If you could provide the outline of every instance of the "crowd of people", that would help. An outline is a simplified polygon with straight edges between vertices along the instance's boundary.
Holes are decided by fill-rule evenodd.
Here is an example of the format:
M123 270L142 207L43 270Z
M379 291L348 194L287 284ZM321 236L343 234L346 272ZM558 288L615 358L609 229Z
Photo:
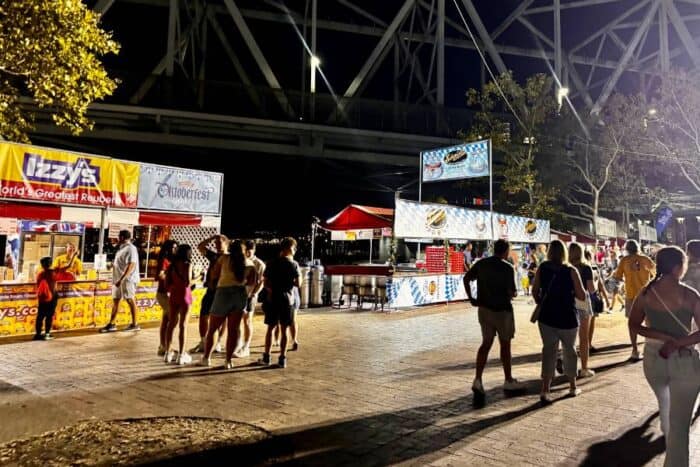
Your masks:
M552 403L551 386L557 370L565 375L569 386L568 397L576 397L581 393L576 379L593 377L596 373L588 366L596 314L603 312L606 290L602 283L601 267L608 267L618 294L624 284L624 309L628 322L631 350L630 362L642 361L637 335L644 336L644 374L658 401L662 431L666 442L666 466L687 466L689 461L689 430L697 397L700 392L700 356L696 348L700 338L700 241L690 241L687 246L687 254L678 247L665 247L658 251L654 260L642 253L637 242L632 239L625 244L625 255L619 260L615 251L594 255L575 242L566 246L561 240L553 240L547 248L538 247L534 254L543 253L543 259L533 257L531 293L536 304L530 320L537 323L542 342L540 401L544 406ZM515 334L515 324L512 301L518 294L516 267L508 261L511 256L511 246L506 240L497 240L494 246L494 255L471 264L465 276L465 288L471 304L478 307L478 318L482 332L482 343L477 354L476 375L472 385L475 405L484 405L486 397L482 376L493 341L498 337L505 380L503 390L510 391L522 389L523 385L512 375L510 346ZM476 282L476 294L472 291L471 282Z

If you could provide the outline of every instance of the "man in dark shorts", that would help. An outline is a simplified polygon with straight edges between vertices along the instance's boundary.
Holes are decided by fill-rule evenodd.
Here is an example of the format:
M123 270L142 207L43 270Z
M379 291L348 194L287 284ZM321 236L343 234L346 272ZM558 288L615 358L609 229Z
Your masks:
M264 284L267 293L263 307L267 329L265 340L265 350L259 363L266 366L270 364L270 353L273 330L279 324L281 329L280 352L278 364L280 368L286 368L287 334L287 328L294 324L294 313L296 306L296 290L299 286L300 274L299 264L292 258L296 251L297 243L295 239L288 237L282 240L280 256L270 261L264 272Z
M200 341L195 347L190 350L190 353L200 353L204 351L204 341L207 334L209 322L209 314L214 298L218 277L213 277L212 274L215 265L220 257L227 252L229 241L225 235L217 234L203 240L198 244L197 248L201 255L207 259L209 264L204 281L206 292L202 299L201 303L199 319L199 327ZM225 326L222 325L215 349L216 352L221 352L221 335ZM209 246L212 241L214 242L214 251Z
M480 260L468 271L464 278L464 284L467 295L472 305L478 307L478 317L482 333L482 343L477 353L476 370L476 376L472 386L475 405L482 405L485 401L485 393L482 382L482 376L494 338L498 335L500 346L500 355L505 376L505 382L503 387L504 391L514 391L523 389L523 385L513 378L511 372L511 342L515 333L515 325L511 300L517 296L517 288L513 266L507 262L510 251L510 244L504 240L497 240L494 245L494 256ZM471 284L472 280L477 282L477 298L472 297Z

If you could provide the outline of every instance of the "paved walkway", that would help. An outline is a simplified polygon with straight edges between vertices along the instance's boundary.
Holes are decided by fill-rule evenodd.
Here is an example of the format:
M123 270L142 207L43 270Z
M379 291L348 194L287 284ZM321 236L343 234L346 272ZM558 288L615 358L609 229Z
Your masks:
M167 366L156 356L157 328L103 335L64 336L51 342L18 342L0 345L0 442L33 435L92 417L103 419L174 415L217 417L251 423L272 431L300 465L626 465L661 465L664 447L658 428L655 400L642 375L642 365L624 363L628 355L626 323L620 313L601 316L594 344L605 351L591 359L597 377L582 382L583 395L574 399L565 398L566 384L556 387L561 399L545 409L538 406L539 338L536 327L527 321L532 307L519 298L516 309L517 333L513 347L514 375L529 384L527 394L506 399L499 386L504 378L496 360L499 348L495 345L484 379L489 401L484 409L472 409L470 388L479 336L476 311L461 304L398 313L318 311L301 313L301 350L290 353L288 369L266 369L253 365L261 350L262 320L257 316L254 354L233 370ZM700 436L692 434L694 465L700 463ZM191 344L195 343L196 325L190 325Z

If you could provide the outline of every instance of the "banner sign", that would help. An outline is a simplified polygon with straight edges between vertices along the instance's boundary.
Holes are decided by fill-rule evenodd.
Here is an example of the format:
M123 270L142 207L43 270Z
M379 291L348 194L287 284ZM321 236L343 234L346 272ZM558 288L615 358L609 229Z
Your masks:
M551 240L549 221L524 217L494 213L493 224L494 239L502 239L517 243L549 243Z
M0 197L49 202L60 204L73 204L135 208L137 199L139 168L138 164L122 162L96 156L40 148L31 146L7 143L0 143Z
M490 212L473 210L442 204L421 203L407 200L397 199L395 209L395 236L399 237L443 239L486 240L491 239L490 218Z
M24 232L35 232L40 233L49 232L72 233L83 234L85 230L85 225L80 223L61 222L51 221L44 221L24 220L20 222L20 229Z
M644 241L655 242L657 241L657 232L655 228L651 226L645 224L640 221L638 225L639 227L639 233L640 241Z
M500 238L519 243L548 243L550 239L550 221L494 213L492 222L490 211L482 211L447 205L426 203L397 199L395 209L395 235L400 238L418 238L464 240L496 240Z
M138 207L144 209L220 215L221 211L221 202L223 175L219 173L176 168L149 164L141 164L138 197Z
M660 209L657 216L656 226L656 230L658 238L661 238L668 225L673 217L673 213L672 209L668 207L663 207L665 208Z
M596 221L596 233L598 237L616 238L617 236L616 228L617 226L615 221L603 217L597 216Z
M488 176L490 172L489 161L489 140L425 151L421 152L422 182L431 182Z
M58 282L57 287L58 300L52 329L56 331L101 327L109 322L112 310L112 283L104 281L90 282L83 281L79 282ZM30 334L34 334L37 311L36 284L0 284L0 337L4 336ZM162 310L155 298L157 283L151 279L140 282L136 290L137 319L139 323L158 322L162 319ZM131 322L131 316L127 304L123 300L116 319L118 325L125 325ZM198 315L202 296L205 290L201 287L193 291L193 317Z
M467 296L463 284L463 274L442 275L394 276L387 281L387 297L390 308L407 307L461 300L466 300Z

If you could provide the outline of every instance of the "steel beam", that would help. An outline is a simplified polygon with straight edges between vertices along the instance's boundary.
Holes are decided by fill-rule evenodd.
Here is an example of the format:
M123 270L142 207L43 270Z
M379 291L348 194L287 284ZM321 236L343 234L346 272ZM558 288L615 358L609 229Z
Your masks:
M627 46L624 42L614 31L615 30L611 30L607 34L615 45L622 51L624 52L627 47Z
M668 17L672 23L677 33L689 55L696 69L700 67L700 51L696 45L691 35L673 2L669 0L658 0L666 6Z
M179 9L177 0L170 0L168 22L167 48L166 59L166 71L165 69L166 76L171 77L173 76L174 69L175 53L176 31L178 20Z
M230 44L215 15L212 11L209 11L207 17L225 52L245 87L252 101L258 108L262 108L260 99L245 69Z
M387 46L388 43L412 7L414 6L415 0L406 0L401 8L389 26L384 32L380 40L356 76L352 81L345 92L344 97L348 98L353 97L377 60ZM224 0L228 2L233 0Z
M668 36L668 23L667 6L666 2L662 2L659 11L659 34L660 54L661 68L663 73L668 73L670 69L670 62Z
M378 25L383 27L387 27L387 23L375 16L363 9L357 6L348 0L337 0L338 3L344 6L367 19Z
M485 27L478 13L471 0L461 0L472 22L477 30L480 39L486 48L491 59L494 63L500 74L505 73L507 69L491 37Z
M614 28L620 22L646 6L652 1L656 2L658 0L640 0L638 4L630 8L624 13L608 23L604 26L588 36L587 39L570 49L572 53L574 53L586 46L600 36L606 34Z
M241 12L233 0L224 0L224 3L235 23L244 40L270 87L276 90L275 95L283 110L293 118L295 113L290 104L270 66L254 38Z
M611 3L619 3L620 0L581 0L567 3L561 5L561 9L566 9L588 7L602 4ZM539 7L527 9L524 13L527 15L542 13L548 13L554 11L555 6L545 6L543 7Z
M519 6L509 14L509 15L491 34L492 39L495 40L504 32L505 32L512 23L521 16L526 9L535 1L533 0L522 0Z
M436 39L437 53L437 96L436 96L438 105L444 106L445 102L445 21L445 0L437 0L438 4L437 25L437 35Z
M620 77L625 70L636 49L642 37L646 32L652 19L656 13L659 5L658 1L653 1L640 26L635 32L617 67L614 71L602 90L591 110L591 114L598 114L612 92Z

